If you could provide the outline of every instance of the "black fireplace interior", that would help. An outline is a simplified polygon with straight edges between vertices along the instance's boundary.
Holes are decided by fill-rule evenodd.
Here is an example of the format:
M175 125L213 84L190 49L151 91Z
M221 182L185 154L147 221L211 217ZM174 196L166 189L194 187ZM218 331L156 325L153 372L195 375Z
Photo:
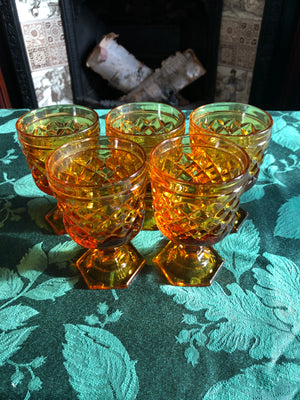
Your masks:
M122 94L115 90L100 76L85 65L88 56L104 35L113 32L119 35L117 41L138 59L153 69L160 67L163 60L179 51L185 51L190 47L208 72L179 93L190 102L190 106L186 105L182 108L191 109L202 104L214 101L216 82L220 28L222 16L223 0L146 0L142 2L131 0L59 0L60 4L73 90L74 102L97 108L111 108L109 103L104 107L103 101L117 101ZM300 110L300 0L265 0L264 12L257 51L249 102L267 110ZM37 108L37 100L18 17L15 0L0 0L0 67L12 108Z
M60 2L71 75L73 92L75 102L93 107L110 108L123 93L113 88L98 74L86 66L86 60L93 49L105 35L111 32L118 34L117 42L124 47L140 61L154 69L160 67L163 60L179 51L184 51L191 48L206 70L206 74L183 89L180 93L193 106L199 105L213 101L215 92L219 37L222 11L222 0L185 0L183 5L182 0L146 0L142 2L135 0L101 0L62 0Z

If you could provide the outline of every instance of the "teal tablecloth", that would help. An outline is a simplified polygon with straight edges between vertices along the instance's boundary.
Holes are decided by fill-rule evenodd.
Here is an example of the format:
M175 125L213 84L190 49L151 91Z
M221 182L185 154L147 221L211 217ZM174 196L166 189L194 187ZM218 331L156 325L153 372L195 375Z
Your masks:
M103 291L88 291L73 263L81 249L67 235L57 236L48 231L43 216L53 201L36 188L19 145L15 130L15 121L25 110L1 110L0 115L0 243L1 253L0 276L0 399L30 399L171 400L235 400L253 399L257 400L300 399L300 173L300 112L273 112L274 123L273 136L257 184L243 196L243 208L249 212L249 217L238 233L229 235L215 247L226 260L217 278L209 288L183 288L170 286L152 264L152 256L167 242L160 232L140 232L133 242L147 261L146 265L128 289ZM106 111L99 111L102 133Z

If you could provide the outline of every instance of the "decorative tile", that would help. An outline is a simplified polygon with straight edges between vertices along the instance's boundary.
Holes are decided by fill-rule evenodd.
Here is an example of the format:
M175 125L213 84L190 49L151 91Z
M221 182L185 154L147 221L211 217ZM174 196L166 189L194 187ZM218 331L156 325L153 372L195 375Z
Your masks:
M261 23L256 20L237 20L233 18L225 17L222 20L220 36L219 53L219 65L229 65L242 68L248 71L253 71L255 60L256 52L259 36Z
M51 66L63 65L67 65L68 63L67 55L65 46L63 29L61 20L56 18L54 19L46 20L27 23L25 22L22 23L23 34L31 68L32 71L42 68L47 68Z
M36 46L31 48L27 48L27 51L30 64L31 68L31 71L36 71L34 70L46 68L51 66L51 63L50 58L48 52L46 48L42 46Z
M52 104L72 103L72 95L71 82L68 65L62 67L50 68L48 69L32 71L32 75L38 103L40 107Z
M34 86L39 107L53 104L66 103L72 103L73 99L66 47L63 28L58 1L48 0L40 0L36 2L28 2L17 0L16 3L24 41L32 76Z
M255 64L257 47L259 38L265 0L223 0L223 7L220 34L219 50L217 72L216 90L215 101L232 101L248 103L251 87L253 72Z
M263 15L265 0L223 0L223 11L222 13L223 17L230 16L228 17L233 17L250 19L261 19Z
M256 56L256 47L248 46L241 46L237 48L236 60L236 64L237 68L240 68L250 72L252 72L254 68Z
M227 65L231 66L235 65L236 61L236 55L237 51L236 47L230 44L222 44L224 45L220 46L219 53L218 61L219 65Z
M38 21L36 22L27 22L21 23L21 25L23 33L23 38L25 43L26 49L32 48L36 46L41 46L41 45L45 46L46 42L45 33L44 27L42 22Z
M45 29L48 43L57 43L59 42L64 43L64 34L63 30L62 21L59 19L52 19L50 20L45 22Z
M62 65L67 65L68 63L67 52L66 54L65 48L63 43L59 43L57 44L49 45L49 52L51 59L51 63L53 66Z
M215 101L228 101L237 102L248 103L248 100L251 86L252 78L252 72L250 72L236 68L229 67L219 66L217 72L217 81L216 88Z
M19 19L21 23L25 21L33 21L58 17L60 17L60 9L58 0L34 0L30 1L26 0L16 0L16 5L18 12Z

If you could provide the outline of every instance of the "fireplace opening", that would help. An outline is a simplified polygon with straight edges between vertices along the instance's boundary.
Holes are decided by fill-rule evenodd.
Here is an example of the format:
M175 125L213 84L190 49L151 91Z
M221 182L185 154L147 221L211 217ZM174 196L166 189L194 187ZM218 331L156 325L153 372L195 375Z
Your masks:
M222 0L185 0L184 2L175 0L146 0L142 2L135 0L102 0L62 0L60 3L70 70L74 100L77 103L93 107L110 108L119 102L119 99L124 93L114 88L96 72L87 67L86 60L104 36L111 32L118 34L118 43L143 63L154 70L161 67L163 61L178 51L182 52L191 48L207 72L179 92L185 100L184 108L193 107L213 101L215 94L219 38L222 10ZM180 107L182 104L174 104Z

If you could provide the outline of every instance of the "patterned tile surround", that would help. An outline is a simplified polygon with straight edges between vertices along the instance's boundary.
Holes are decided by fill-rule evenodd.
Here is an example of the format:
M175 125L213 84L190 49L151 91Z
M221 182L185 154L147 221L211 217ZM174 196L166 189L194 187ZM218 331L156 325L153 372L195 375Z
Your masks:
M72 103L72 90L62 23L58 1L48 0L16 0L18 12L39 106L61 103ZM247 103L250 91L258 41L259 37L265 0L223 0L223 9L220 38L215 101L238 101Z
M38 102L39 107L53 104L66 103L72 103L72 95L70 75L63 29L58 1L40 0L31 1L23 0L16 0L16 4L26 49Z
M215 101L235 101L247 103L249 98L259 36L265 1L266 0L223 0L223 8L220 35L219 50L217 73L217 80Z

